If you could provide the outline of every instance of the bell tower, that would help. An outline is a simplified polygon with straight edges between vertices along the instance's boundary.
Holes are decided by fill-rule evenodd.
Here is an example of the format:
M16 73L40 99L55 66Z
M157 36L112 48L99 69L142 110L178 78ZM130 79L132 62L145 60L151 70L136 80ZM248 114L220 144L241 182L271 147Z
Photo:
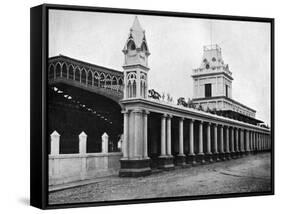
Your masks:
M148 56L150 55L146 41L145 32L142 28L136 15L132 28L131 26L128 38L123 49L124 57L124 62L123 66L124 72L124 85L125 83L124 92L124 99L137 98L146 98L147 96L148 83L147 82L147 75L149 70L148 65Z

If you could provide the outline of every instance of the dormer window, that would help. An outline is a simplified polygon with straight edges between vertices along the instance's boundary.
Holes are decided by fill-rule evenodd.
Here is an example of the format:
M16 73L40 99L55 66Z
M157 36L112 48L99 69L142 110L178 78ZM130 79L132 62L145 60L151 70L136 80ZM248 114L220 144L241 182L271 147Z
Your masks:
M210 65L208 64L206 64L206 69L209 69L210 67Z
M215 56L214 58L213 56L212 61L215 62L216 60Z
M207 59L206 58L202 61L205 63L207 63Z

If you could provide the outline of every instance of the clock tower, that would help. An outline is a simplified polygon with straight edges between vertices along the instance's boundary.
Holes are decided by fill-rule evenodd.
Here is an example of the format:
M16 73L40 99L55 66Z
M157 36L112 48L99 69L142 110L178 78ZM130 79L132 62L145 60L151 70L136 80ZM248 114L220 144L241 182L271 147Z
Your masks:
M150 54L148 48L144 30L142 28L136 15L132 28L131 26L128 38L123 49L123 52L125 57L123 66L124 72L124 85L125 83L124 92L124 99L137 98L147 98L147 91L148 87L147 80L147 74L149 70L148 65L148 57Z

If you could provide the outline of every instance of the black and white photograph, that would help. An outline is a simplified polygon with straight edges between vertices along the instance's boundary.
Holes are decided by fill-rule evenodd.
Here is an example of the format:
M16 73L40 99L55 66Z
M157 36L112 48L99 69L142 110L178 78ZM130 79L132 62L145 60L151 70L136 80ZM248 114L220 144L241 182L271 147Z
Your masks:
M216 196L242 194L269 194L273 192L272 173L272 139L271 43L271 23L263 21L202 18L190 16L155 15L80 10L48 9L47 111L48 163L48 203L52 205L123 201L153 200Z

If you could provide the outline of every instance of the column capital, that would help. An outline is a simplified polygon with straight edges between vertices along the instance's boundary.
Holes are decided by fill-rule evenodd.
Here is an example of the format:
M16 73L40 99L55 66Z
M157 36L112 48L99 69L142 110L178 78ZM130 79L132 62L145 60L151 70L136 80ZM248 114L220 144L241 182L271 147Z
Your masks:
M122 110L121 113L124 114L128 114L129 112L129 110L125 109L126 110Z
M166 118L168 115L165 113L161 115L161 118Z
M143 110L139 108L135 108L137 109L133 109L132 112L135 113L143 113Z
M190 122L193 123L195 122L195 119L190 118Z
M144 108L143 113L147 115L150 114L150 111L145 109Z
M180 121L184 121L186 119L182 117L179 118Z
M173 119L173 115L169 114L168 113L166 117L171 119L172 117Z

